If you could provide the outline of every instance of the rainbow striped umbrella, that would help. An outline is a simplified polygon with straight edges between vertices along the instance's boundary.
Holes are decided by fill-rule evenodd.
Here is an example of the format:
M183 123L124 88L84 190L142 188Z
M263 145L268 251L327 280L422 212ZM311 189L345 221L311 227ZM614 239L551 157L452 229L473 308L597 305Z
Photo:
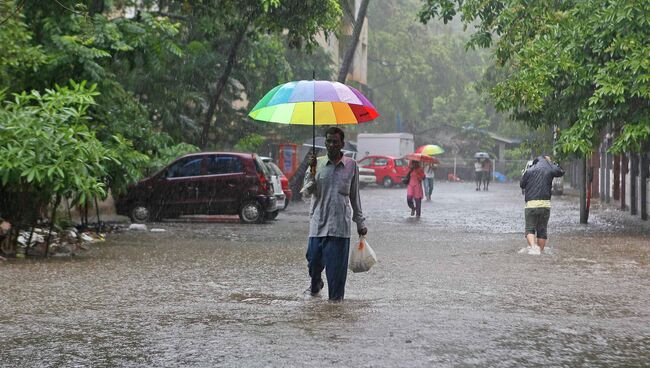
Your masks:
M433 144L429 144L427 145L421 146L414 152L419 153L420 153L428 155L435 155L440 154L445 152L443 148L437 145Z
M339 82L316 80L301 80L278 85L266 94L254 107L249 114L251 118L261 121L285 124L312 125L314 148L315 152L315 125L323 125L357 124L370 121L377 118L379 114L369 100L360 92L356 89Z
M278 85L266 94L255 106L248 115L255 120L285 124L312 125L325 125L356 124L373 120L379 116L375 108L367 98L354 88L338 82L315 80L301 80Z

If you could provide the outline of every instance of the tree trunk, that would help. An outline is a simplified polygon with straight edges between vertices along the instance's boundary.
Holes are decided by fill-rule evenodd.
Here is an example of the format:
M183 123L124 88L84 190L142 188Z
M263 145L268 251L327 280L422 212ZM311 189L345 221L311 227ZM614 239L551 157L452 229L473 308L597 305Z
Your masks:
M49 252L49 248L51 237L52 232L54 225L56 217L56 211L61 201L61 195L57 194L55 198L55 201L53 206L50 220L50 224L47 237L45 244L44 256L47 257Z
M337 80L341 83L345 83L350 66L352 62L363 26L366 17L369 0L362 0L357 16L354 26L353 33L347 48L338 76Z
M614 200L620 200L620 182L621 174L620 176L621 166L621 155L614 155L613 164L613 177L612 194Z
M211 96L209 96L210 102L203 124L199 145L200 149L205 149L208 141L211 123L216 111L218 102L225 88L230 75L236 61L237 52L245 36L251 17L247 17L238 31L230 48L226 66L218 81L215 93Z
M90 5L89 8L89 13L91 16L95 14L102 14L105 8L105 1L103 0L92 0Z

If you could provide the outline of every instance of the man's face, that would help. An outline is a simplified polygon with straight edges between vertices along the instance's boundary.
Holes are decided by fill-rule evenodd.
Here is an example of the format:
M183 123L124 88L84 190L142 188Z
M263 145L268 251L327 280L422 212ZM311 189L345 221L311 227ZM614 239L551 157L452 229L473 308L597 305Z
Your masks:
M325 143L329 158L337 158L341 155L341 150L343 147L343 141L340 136L341 135L337 134L327 134Z

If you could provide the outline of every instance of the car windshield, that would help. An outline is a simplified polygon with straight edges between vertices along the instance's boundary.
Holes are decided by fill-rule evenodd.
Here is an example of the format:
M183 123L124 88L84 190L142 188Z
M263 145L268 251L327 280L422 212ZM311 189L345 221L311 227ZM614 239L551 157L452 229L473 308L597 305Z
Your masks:
M395 166L406 166L406 160L402 159L395 159Z

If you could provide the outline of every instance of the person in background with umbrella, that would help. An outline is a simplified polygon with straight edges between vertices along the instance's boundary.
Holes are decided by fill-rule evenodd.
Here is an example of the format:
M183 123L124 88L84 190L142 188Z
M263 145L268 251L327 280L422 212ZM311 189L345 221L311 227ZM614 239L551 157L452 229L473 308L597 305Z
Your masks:
M426 178L424 181L424 190L428 201L430 201L434 182L436 165L439 161L435 158L432 162L428 161L424 163L423 161ZM432 159L434 155L440 154L445 152L443 148L437 145L433 144L428 144L419 147L415 152L423 155L430 156Z
M347 276L351 221L355 221L358 234L363 237L367 232L359 195L359 170L355 160L343 155L342 150L344 143L344 131L337 127L330 127L325 131L327 155L316 158L313 153L310 159L310 167L306 173L302 192L311 196L309 238L306 255L311 283L309 291L313 295L317 295L323 287L322 271L325 270L327 281L329 299L333 301L343 301ZM352 213L348 210L352 207Z
M435 175L436 165L433 163L427 163L424 170L425 172L424 188L427 202L431 200L431 195L433 190Z
M483 177L483 172L481 158L476 157L476 161L474 164L475 179L476 183L476 191L480 191L482 179Z
M411 210L411 216L415 216L419 218L421 214L421 203L423 196L422 181L426 178L426 174L421 166L419 161L411 160L409 164L410 169L408 174L409 180L407 186L407 204Z

